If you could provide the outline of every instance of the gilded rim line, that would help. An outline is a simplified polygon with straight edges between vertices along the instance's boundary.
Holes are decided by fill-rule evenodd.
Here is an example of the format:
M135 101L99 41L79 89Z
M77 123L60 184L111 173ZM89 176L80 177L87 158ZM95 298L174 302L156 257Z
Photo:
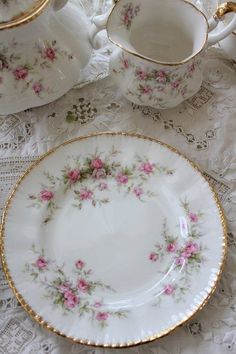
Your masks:
M10 20L6 22L0 22L0 31L6 29L8 29L19 26L23 24L25 24L31 21L40 15L44 9L50 2L52 0L38 0L36 4L29 9L28 11L24 12Z
M217 4L218 2L218 6L220 6L222 3L222 1L218 0ZM232 34L236 36L236 31L235 29L232 33ZM235 16L236 16L236 15L235 14Z
M186 4L191 6L199 13L204 17L206 22L207 28L207 30L204 43L199 51L193 55L186 59L178 62L163 62L155 60L137 53L129 50L125 48L121 45L112 39L110 34L109 33L109 25L110 19L112 15L115 11L117 6L122 0L115 0L115 3L108 17L107 23L106 25L106 29L109 40L114 44L129 54L131 54L139 58L153 63L158 64L169 66L178 66L187 63L197 56L198 55L205 49L205 45L208 39L208 36L209 26L207 18L205 14L193 4L191 3L187 0L182 0L182 2L186 3Z
M114 0L114 6L111 11L111 12L108 17L106 28L109 40L114 44L129 54L131 54L137 57L156 64L159 64L167 66L178 66L187 63L203 52L205 50L205 46L208 40L209 26L208 20L205 14L196 6L192 3L191 3L187 0L181 0L186 4L191 6L199 13L205 18L207 26L207 31L206 35L205 40L200 50L196 53L192 55L188 58L184 60L177 62L164 62L158 61L137 53L129 50L123 47L123 46L112 39L110 34L109 33L109 26L110 18L113 12L115 12L116 6L121 0ZM229 12L231 1L227 7L227 3L220 3L219 0L218 1L218 7L214 15L213 16L217 20L221 20L224 15ZM236 32L233 31L232 34L236 36ZM236 12L233 10L231 10L231 12Z
M132 133L119 132L115 133L111 132L102 132L98 133L95 133L75 138L65 142L56 147L51 149L35 161L18 180L6 203L2 218L2 223L0 226L0 252L3 269L10 286L14 294L26 312L39 324L44 328L56 334L73 341L73 342L97 347L116 348L124 348L144 344L165 336L170 333L181 325L183 325L187 322L198 312L204 307L214 292L217 286L225 264L227 252L227 229L225 215L218 197L213 188L196 164L183 155L175 148L157 139L138 134ZM30 307L16 288L8 268L4 250L4 238L5 224L7 220L7 214L14 196L18 189L21 183L39 163L51 155L57 150L62 147L78 141L94 137L98 137L100 136L125 136L153 142L165 147L169 150L180 156L190 164L194 170L200 174L209 187L218 209L223 231L223 240L222 245L223 251L220 263L219 264L219 271L215 276L216 278L210 290L205 298L197 308L189 315L175 325L150 337L145 338L134 342L120 343L99 343L86 340L81 340L77 338L69 336L61 332L47 322Z

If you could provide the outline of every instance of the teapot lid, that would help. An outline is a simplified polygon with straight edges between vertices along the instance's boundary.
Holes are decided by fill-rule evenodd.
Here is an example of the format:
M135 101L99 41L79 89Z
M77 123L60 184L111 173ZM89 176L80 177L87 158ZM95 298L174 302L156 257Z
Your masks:
M0 30L17 26L25 22L29 22L32 19L39 15L44 8L51 0L0 0Z

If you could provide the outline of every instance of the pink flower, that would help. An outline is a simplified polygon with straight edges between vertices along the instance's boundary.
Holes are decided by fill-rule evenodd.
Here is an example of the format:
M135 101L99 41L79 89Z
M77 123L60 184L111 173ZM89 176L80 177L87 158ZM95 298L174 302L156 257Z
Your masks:
M99 190L102 191L108 189L108 184L107 183L103 183L103 182L99 184Z
M149 174L153 172L153 164L149 163L151 162L145 162L147 163L142 163L139 168L139 170L145 172L147 174Z
M142 94L149 94L153 92L153 89L148 85L143 85L145 86L140 86L140 90Z
M99 321L106 321L108 319L109 315L109 313L105 312L98 312L96 316L96 319Z
M45 269L47 267L48 263L43 257L39 257L36 262L36 266L40 269Z
M98 179L105 178L106 176L106 172L105 170L101 168L102 169L94 169L92 175L93 178Z
M129 25L129 23L131 19L130 15L128 14L130 13L126 13L123 19L123 20L125 24L125 25Z
M193 242L189 242L185 247L185 252L192 254L190 255L194 254L197 254L199 251L199 247L197 243Z
M56 52L53 48L49 47L47 48L45 48L42 53L42 57L46 59L50 59L48 60L53 61L56 59Z
M191 213L190 211L189 216L190 221L196 223L194 222L198 222L198 215L194 213Z
M141 69L139 70L137 70L137 75L140 80L146 80L148 76L147 72L145 70Z
M77 288L82 292L86 293L88 292L90 287L89 283L88 283L83 279L79 279L78 283L77 284Z
M153 262L156 262L158 259L158 255L156 253L152 252L151 254L150 252L149 259L150 260Z
M80 299L70 290L66 292L65 291L64 298L65 298L64 302L64 306L68 307L69 308L73 308L79 303Z
M97 300L94 304L95 309L96 308L100 308L102 305L102 303L98 301Z
M104 164L100 158L97 158L91 161L91 167L95 169L99 169L103 168Z
M16 80L24 80L28 75L28 69L26 67L20 66L16 68L13 72L14 75Z
M127 184L129 180L129 177L125 174L120 173L116 178L116 181L120 184Z
M75 264L76 268L81 270L82 269L84 268L85 264L86 263L81 260L78 260Z
M163 84L166 83L167 79L166 73L164 71L160 70L161 71L157 71L156 74L156 79L158 82Z
M194 72L195 68L195 64L193 63L189 65L188 66L188 72L192 72L190 73Z
M43 89L43 87L41 83L39 82L35 82L32 87L36 95L37 93L39 96L40 93Z
M58 288L59 292L64 293L62 294L69 292L67 291L71 291L70 286L71 285L67 282L64 283L58 286Z
M181 81L177 80L171 83L171 87L174 89L178 88L180 84L180 82Z
M75 170L70 170L67 175L68 179L69 179L70 183L75 183L79 180L81 176L80 174L80 170L78 169L73 169Z
M133 191L136 196L136 197L140 198L144 193L143 189L140 187L135 187L133 190Z
M191 257L192 255L193 254L189 251L188 250L184 250L181 254L181 256L185 258L186 259Z
M54 195L54 193L50 191L46 190L44 190L40 192L40 198L44 201L51 201L49 200L53 199Z
M123 67L126 69L130 68L129 67L129 63L128 59L125 59L125 57L122 61Z
M184 96L186 95L187 91L187 87L185 87L181 89L181 95Z
M81 189L79 196L81 200L87 200L92 199L93 193L91 190L87 189L83 189L82 191Z
M166 250L168 251L166 252L175 252L177 248L177 247L176 243L172 242L174 243L169 243L167 246Z
M181 266L185 264L186 262L186 257L182 256L179 256L179 257L175 259L176 266L177 265L181 265Z
M175 288L170 284L166 285L165 285L164 289L164 293L167 295L170 295L174 292Z

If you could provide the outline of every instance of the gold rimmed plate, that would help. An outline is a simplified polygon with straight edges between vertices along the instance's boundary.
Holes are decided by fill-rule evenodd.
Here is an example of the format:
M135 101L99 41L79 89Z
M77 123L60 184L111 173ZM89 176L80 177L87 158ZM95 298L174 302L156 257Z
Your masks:
M50 151L31 166L18 182L7 203L3 217L1 235L1 251L3 267L10 285L21 304L34 319L49 330L80 343L108 347L121 347L139 344L164 336L195 314L206 302L214 290L222 270L226 251L226 226L222 210L216 195L204 177L194 165L173 148L159 141L139 135L122 133L99 133L69 141Z

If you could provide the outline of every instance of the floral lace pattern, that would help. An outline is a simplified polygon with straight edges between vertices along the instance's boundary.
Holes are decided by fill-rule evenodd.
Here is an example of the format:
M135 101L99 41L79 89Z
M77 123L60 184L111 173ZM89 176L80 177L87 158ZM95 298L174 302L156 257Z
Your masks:
M73 279L66 274L63 266L60 266L53 260L46 258L43 248L40 252L36 250L34 243L32 246L32 251L36 257L35 262L25 264L24 272L28 274L33 281L39 284L44 289L46 298L49 298L53 305L54 306L62 310L63 316L71 312L77 313L79 317L88 316L91 321L103 328L108 326L108 319L111 317L116 317L121 319L126 317L128 312L126 311L103 311L103 303L101 299L93 300L96 295L96 290L99 289L114 292L116 291L101 281L96 281L92 280L93 272L91 269L87 268L85 262L79 259L74 262L74 267L71 273L74 275Z
M73 206L80 209L88 202L94 207L102 205L110 202L109 194L111 186L109 182L114 181L116 185L112 184L112 188L116 188L121 193L125 196L131 195L143 203L147 198L151 198L155 196L154 192L145 188L145 184L151 177L160 174L164 174L167 176L172 176L174 172L172 169L150 161L147 158L136 155L133 164L130 166L123 165L119 160L119 154L121 153L113 148L110 153L106 154L97 150L95 154L82 159L78 157L72 159L72 163L65 166L61 173L61 177L57 177L45 171L44 175L49 184L42 184L41 189L38 194L31 194L28 198L34 203L29 206L39 208L46 205L47 215L43 223L48 223L53 217L54 213L59 207L56 202L57 190L61 190L65 193L69 191L73 191Z
M162 294L172 296L176 302L184 300L185 293L191 290L191 281L192 273L200 270L201 266L206 262L206 258L202 255L205 249L199 241L202 235L201 234L199 223L203 215L201 212L193 212L190 208L189 202L186 200L181 202L181 206L185 213L185 217L181 217L180 223L178 226L179 231L187 236L187 238L184 244L180 244L177 236L171 234L168 228L166 219L163 224L163 228L162 237L165 243L157 243L152 251L149 255L149 260L154 263L160 263L164 258L168 260L168 265L164 274L167 274L169 269L173 271L181 272L181 276L179 279L166 283L163 288ZM160 296L157 303L160 304L161 299Z

